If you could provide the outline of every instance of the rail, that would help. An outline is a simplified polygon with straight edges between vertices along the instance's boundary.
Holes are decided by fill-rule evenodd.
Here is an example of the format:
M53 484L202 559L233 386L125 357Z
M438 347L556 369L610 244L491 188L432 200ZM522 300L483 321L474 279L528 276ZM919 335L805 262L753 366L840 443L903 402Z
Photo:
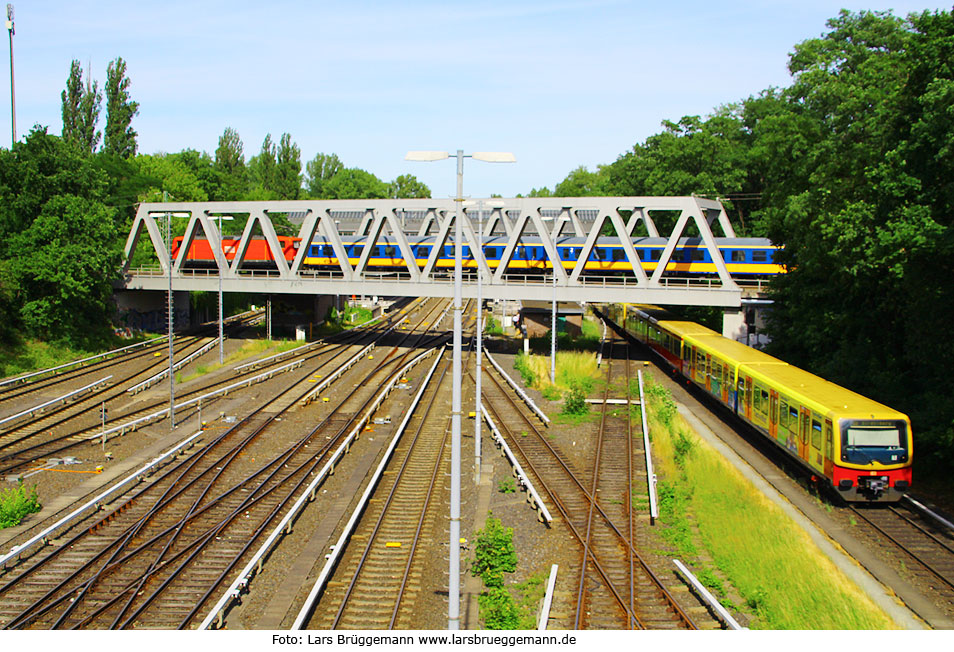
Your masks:
M746 629L739 624L719 602L679 560L674 559L673 562L677 568L690 583L697 593L717 614L720 619L732 630L741 630Z
M173 409L188 407L209 398L213 398L221 394L225 395L234 389L250 386L257 382L261 382L270 378L274 375L300 367L302 363L301 359L286 365L230 385L201 396L185 401L174 406ZM170 408L167 407L140 418L100 432L87 438L87 442L100 439L105 443L109 435L117 433L122 436L128 431L134 430L139 426L163 418L168 415Z
M651 524L655 524L655 521L658 517L658 503L656 489L657 480L652 462L651 445L649 434L645 396L643 387L642 370L637 370L639 393L639 402L642 425L644 450L647 473L647 479L650 504L650 510Z
M8 553L0 558L0 568L5 568L6 563L11 559L20 555L27 549L45 540L62 526L70 522L89 509L97 509L111 495L134 481L138 481L144 474L148 472L171 456L175 455L184 448L193 444L197 438L204 433L200 430L125 478L125 479L101 493L94 498L22 544L16 546Z
M951 531L954 531L954 524L930 509L910 496L906 495L901 499L910 504L919 512Z
M518 479L528 492L529 496L528 502L537 509L539 519L549 526L552 522L552 517L539 494L533 485L514 454L506 442L486 410L482 404L481 412L492 431L494 440L496 441L510 462Z
M381 460L348 522L338 539L321 572L299 612L291 628L296 631L302 629L310 616L318 596L323 589L345 548L345 544L350 537L364 509L377 487L379 481L390 461L392 455L417 405L436 369L443 355L443 348L438 355L405 414ZM394 376L387 390L382 393L384 397L394 384L405 372L433 351L428 351L413 360ZM383 396L368 413L369 416L383 400Z
M109 356L124 353L135 348L155 343L167 338L168 336L164 335L159 337L147 340L131 345L67 363L54 367L45 369L14 377L0 382L0 387L15 384L36 376L61 370L72 366L81 364Z
M540 616L538 622L537 630L542 631L546 630L554 591L558 567L558 564L552 564Z
M548 428L550 424L550 419L535 404L532 400L524 391L501 367L485 348L484 350L485 355L495 368L504 378L508 383L543 422Z
M60 397L51 400L0 420L0 426L6 423L28 415L32 417L35 413L60 402L64 402L73 397L88 390L92 390L97 386L104 383L113 377L111 374L95 382L78 389L72 391Z
M185 358L172 365L172 371L177 370L212 349L219 342L217 337L205 345ZM131 387L126 390L129 393L135 394L147 388L167 376L170 370L169 368L165 368L154 376L138 384Z

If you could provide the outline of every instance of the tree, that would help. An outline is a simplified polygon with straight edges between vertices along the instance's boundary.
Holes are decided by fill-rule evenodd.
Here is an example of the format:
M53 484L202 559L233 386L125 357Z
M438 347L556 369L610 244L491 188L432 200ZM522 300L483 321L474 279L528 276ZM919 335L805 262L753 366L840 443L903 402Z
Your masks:
M215 171L219 177L220 193L214 199L225 200L238 200L244 195L248 181L248 172L245 161L243 149L243 143L237 131L228 126L218 140L218 146L215 153Z
M300 148L291 141L291 136L285 132L281 137L277 152L274 174L273 189L280 199L296 200L300 197L302 185L301 170L301 159Z
M180 155L172 155L158 154L156 155L139 155L134 159L141 175L151 180L150 187L140 194L139 200L150 202L162 201L164 190L177 201L208 201L208 195L197 176L183 160Z
M277 150L270 134L266 134L260 153L252 158L249 162L249 173L253 187L252 192L256 199L276 199L274 191Z
M323 198L332 199L357 199L386 198L388 194L388 186L374 175L364 170L357 168L343 168L332 179L323 186Z
M96 128L100 110L101 95L98 89L98 83L88 80L84 89L82 69L78 60L73 59L66 89L61 94L63 127L62 136L65 141L76 144L83 152L90 154L94 152L98 144L101 134Z
M421 182L413 175L407 174L400 175L388 185L388 197L393 199L402 198L431 198L431 192L428 186Z
M104 144L104 152L127 160L136 154L137 147L136 139L138 134L131 126L133 117L138 114L138 103L130 99L129 92L130 81L126 74L126 62L120 57L108 64L105 91L106 95L107 117Z
M335 154L328 154L318 153L313 159L306 164L306 175L305 184L309 196L315 198L324 198L323 191L324 185L329 181L340 171L344 168L343 164Z
M563 181L556 185L552 196L563 197L595 196L606 195L607 179L602 167L596 172L589 172L585 166L580 166L568 174Z
M44 339L64 338L74 343L84 343L108 330L113 309L111 282L117 275L121 258L120 238L107 207L101 203L76 196L56 195L43 205L43 209L27 229L13 237L13 247L20 253L12 263L11 272L16 279L21 321L29 334Z

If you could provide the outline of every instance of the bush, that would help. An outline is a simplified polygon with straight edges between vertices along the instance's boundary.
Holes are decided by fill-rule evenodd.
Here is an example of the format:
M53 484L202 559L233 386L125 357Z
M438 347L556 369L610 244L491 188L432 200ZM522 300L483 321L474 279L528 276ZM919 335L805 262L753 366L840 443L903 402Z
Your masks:
M568 390L564 395L564 405L562 413L570 415L581 415L586 414L589 410L589 406L586 402L586 392L584 391L583 384L578 382L573 382Z
M36 485L29 492L21 485L14 489L0 490L0 529L18 525L24 516L41 511L41 506L38 500Z
M478 596L478 603L485 627L490 630L514 630L520 628L520 612L511 595L507 589L502 587L492 587Z
M487 588L502 587L504 582L504 573L513 573L516 569L517 561L515 549L513 542L513 528L504 527L499 519L490 516L487 520L485 528L477 532L475 544L475 559L471 568L472 575L481 577Z

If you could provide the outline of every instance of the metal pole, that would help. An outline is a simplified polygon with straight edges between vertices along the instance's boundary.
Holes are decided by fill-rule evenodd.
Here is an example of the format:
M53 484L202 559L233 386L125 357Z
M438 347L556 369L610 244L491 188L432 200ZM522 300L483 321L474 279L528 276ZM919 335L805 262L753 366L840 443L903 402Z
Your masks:
M551 327L551 383L555 385L555 381L556 373L555 369L556 365L556 342L557 320L557 290L555 268L554 266L553 273L553 299L552 304Z
M219 342L219 361L220 365L224 364L224 335L223 312L223 299L222 280L223 270L219 269L218 276L218 320ZM223 249L223 257L224 255L224 247L222 247L222 216L218 215L218 236L220 249Z
M9 34L10 56L10 73L11 95L11 132L12 136L11 145L11 149L16 140L16 125L15 102L14 65L14 58L13 37L15 33L13 4L7 4L7 18L6 25Z
M480 480L481 450L481 387L482 361L482 267L475 255L475 262L477 262L477 321L476 326L477 334L476 353L477 359L476 363L475 428L475 484L479 484ZM483 251L482 245L483 201L478 201L478 245L477 249L482 255Z
M461 223L463 215L463 150L457 150L457 185L455 237L453 344L452 372L453 376L452 409L451 493L450 530L448 630L459 630L460 596L460 499L461 481L460 474L461 452L461 393L462 305L462 228Z
M174 384L173 353L173 340L174 300L172 280L173 257L172 252L172 243L171 228L172 212L166 212L166 240L169 253L168 270L168 308L167 313L169 380L170 399L169 408L171 429L175 429L174 399L175 401ZM166 191L163 191L163 201L168 201L168 195Z

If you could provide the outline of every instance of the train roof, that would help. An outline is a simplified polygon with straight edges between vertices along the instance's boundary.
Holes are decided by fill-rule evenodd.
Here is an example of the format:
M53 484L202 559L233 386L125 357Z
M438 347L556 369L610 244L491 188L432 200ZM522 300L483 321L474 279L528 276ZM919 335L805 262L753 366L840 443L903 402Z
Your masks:
M717 245L723 248L761 248L772 249L776 248L768 238L715 238ZM632 241L635 246L665 247L669 238L634 237ZM583 247L587 238L573 237L562 237L555 240L556 247L575 246ZM413 246L434 244L436 237L409 235L406 240ZM705 247L702 239L697 237L679 238L678 243L679 247ZM484 236L484 246L506 245L509 241L509 236ZM528 236L521 239L517 246L540 246L542 241L539 236ZM342 242L347 245L356 244L364 244L367 240L367 236L352 236L341 236ZM602 236L596 240L596 246L616 246L619 238ZM387 245L397 244L397 239L390 235L380 234L376 243ZM329 240L315 236L312 241L313 244L330 244ZM448 237L447 244L453 244L453 237Z
M776 384L784 385L787 389L786 393L816 404L820 412L827 414L834 412L838 418L891 419L907 419L904 414L896 410L802 369L771 358L781 364L767 365L763 363L743 364L742 367L754 376Z

